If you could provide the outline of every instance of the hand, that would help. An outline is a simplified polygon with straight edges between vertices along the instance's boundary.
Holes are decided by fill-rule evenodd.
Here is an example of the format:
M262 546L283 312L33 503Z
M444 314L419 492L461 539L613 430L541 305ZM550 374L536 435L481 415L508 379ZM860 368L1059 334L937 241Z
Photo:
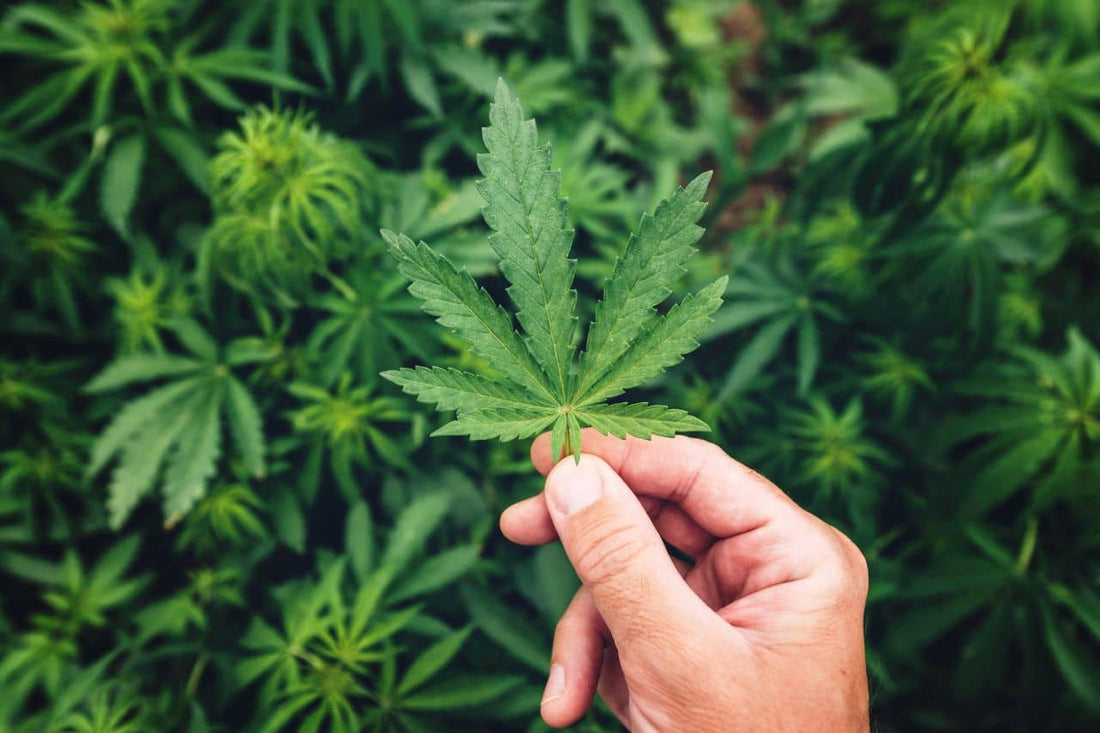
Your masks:
M580 465L570 456L553 466L547 434L534 441L533 463L547 478L544 493L510 506L500 518L502 532L514 542L533 546L560 539L583 584L557 625L541 716L552 726L567 726L583 716L596 691L631 731L867 731L869 727L863 628L868 569L861 553L843 534L800 508L773 484L708 442L685 437L617 440L586 429ZM672 559L662 540L694 559L691 565Z

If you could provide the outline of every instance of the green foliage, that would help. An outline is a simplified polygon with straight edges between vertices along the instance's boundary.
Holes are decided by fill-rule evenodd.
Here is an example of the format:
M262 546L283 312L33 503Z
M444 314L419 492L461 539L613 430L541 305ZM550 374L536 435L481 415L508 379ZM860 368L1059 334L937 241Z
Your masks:
M498 512L541 488L522 443L427 440L429 433L516 438L544 430L574 451L582 422L612 434L661 434L710 426L710 438L855 540L870 561L867 644L878 730L1096 730L1100 712L1100 327L1100 113L1100 13L1092 0L803 1L260 0L8 2L0 21L0 525L0 731L545 731L537 719L554 625L578 584L561 547L515 548L495 531ZM574 731L618 731L613 714L598 705ZM458 417L416 410L415 397Z
M248 472L260 478L264 473L264 441L261 415L248 389L231 373L229 367L252 359L235 355L232 342L220 359L216 343L194 321L179 321L175 333L193 357L141 354L119 357L88 383L85 390L94 394L120 389L132 384L170 378L171 381L126 404L103 431L93 447L87 471L92 477L117 456L119 461L112 475L108 504L111 526L120 527L140 500L151 491L163 469L161 488L164 498L165 525L172 526L205 494L208 481L215 474L222 443L221 421L223 413Z
M580 429L589 425L606 434L644 437L703 429L707 426L682 411L649 404L602 404L605 400L653 378L697 346L695 338L719 304L724 279L687 298L661 317L654 310L668 295L702 230L694 224L704 211L701 199L711 177L705 173L661 203L653 216L646 215L615 266L589 331L584 352L574 370L575 292L572 288L574 264L568 257L573 232L566 228L567 205L559 197L560 173L551 169L551 148L538 145L534 120L524 120L518 102L501 80L490 114L491 125L483 133L489 152L479 157L485 221L494 231L488 240L498 255L525 337L516 335L509 316L465 275L425 245L388 231L382 231L403 273L413 281L409 291L426 302L424 308L512 381L503 384L472 373L443 369L406 369L382 374L422 401L436 403L441 410L458 410L458 418L434 434L512 440L552 430L552 454L573 453L580 460Z
M1069 331L1067 351L1060 360L1032 349L1020 348L1016 361L999 369L998 378L985 383L962 385L962 391L997 401L949 425L940 437L947 445L957 445L980 435L991 437L970 458L977 467L972 479L976 489L961 504L958 511L966 517L984 514L1007 499L1024 486L1032 487L1031 511L1041 511L1057 500L1071 500L1094 492L1081 491L1098 468L1096 446L1100 439L1100 353L1075 330Z
M211 163L212 193L216 215L205 245L210 267L243 290L261 282L286 299L307 286L310 272L326 273L329 260L347 249L347 242L358 223L365 179L365 162L354 147L325 134L303 113L274 112L260 107L241 119L241 134L228 133L219 140L220 153Z
M747 262L742 266L742 274L731 278L726 293L734 301L717 313L710 335L714 336L761 323L753 337L743 348L731 368L719 393L720 399L743 391L778 354L782 343L789 333L794 333L797 343L798 390L804 394L810 388L821 359L818 314L834 320L842 320L842 313L814 295L812 282L798 273L789 262L779 261L774 271L763 263Z
M315 436L313 452L318 455L324 445L329 449L332 474L351 501L360 493L352 473L352 463L372 463L372 452L391 465L408 467L405 450L390 437L384 423L408 421L408 411L402 402L390 397L376 397L372 395L373 389L368 386L352 387L349 374L345 374L337 386L334 394L315 386L299 382L289 385L288 390L304 404L289 416L296 432Z
M264 58L243 49L230 49L196 56L190 53L201 36L174 38L169 4L152 0L111 0L82 4L78 12L68 13L31 3L19 5L8 12L0 39L0 53L20 55L66 65L6 107L0 121L7 123L17 121L25 129L32 129L55 119L88 88L92 92L90 123L94 128L104 124L118 104L116 99L120 78L126 79L143 112L151 116L156 112L158 86L164 85L170 111L185 122L191 119L180 81L187 80L214 103L241 109L244 105L224 84L223 79L244 79L285 89L303 90L305 86L264 68Z
M436 621L428 635L436 638L398 674L398 650L391 640L404 636L420 609L408 601L451 584L463 569L452 567L442 573L430 571L431 559L421 565L420 582L402 587L396 581L419 553L426 539L445 517L451 501L445 494L427 494L412 503L398 516L389 540L376 561L352 562L359 589L349 595L344 559L333 561L315 584L298 583L281 589L288 599L278 629L256 618L240 644L251 653L236 666L237 684L249 685L262 680L260 698L271 711L258 715L261 730L279 730L295 719L308 728L326 724L330 730L418 730L429 723L431 713L487 704L513 689L519 680L506 676L469 676L434 683L430 689L424 689L461 650L471 633L470 627L454 631ZM349 548L364 541L361 534L349 535ZM368 538L365 548L369 558L375 554Z

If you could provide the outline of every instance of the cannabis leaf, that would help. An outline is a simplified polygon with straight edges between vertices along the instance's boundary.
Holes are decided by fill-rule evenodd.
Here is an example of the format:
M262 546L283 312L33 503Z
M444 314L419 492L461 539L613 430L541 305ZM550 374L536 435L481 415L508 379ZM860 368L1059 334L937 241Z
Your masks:
M92 394L112 391L134 383L169 378L173 380L124 405L100 435L92 449L87 475L97 475L116 455L120 458L112 475L108 505L111 527L119 528L142 497L150 491L164 466L162 486L166 523L174 524L205 494L207 483L214 475L222 444L221 417L223 412L245 466L255 477L264 475L264 443L261 414L248 389L231 373L229 368L258 359L239 347L240 341L229 344L220 359L216 342L192 320L180 319L173 326L178 338L193 355L186 357L163 354L137 354L121 357L104 368L84 389Z
M1067 348L1061 358L1019 346L1015 351L1016 360L1001 365L993 373L997 379L966 381L956 387L962 393L996 401L943 425L936 440L940 445L965 447L981 436L987 439L967 454L965 466L974 468L957 512L964 517L981 517L1028 486L1031 490L1031 506L1037 510L1047 509L1056 499L1074 500L1089 496L1083 489L1096 470L1095 446L1100 442L1100 351L1075 328L1067 333Z
M844 316L820 294L810 278L800 273L788 258L778 258L774 263L752 260L745 262L729 283L726 294L739 296L738 301L729 304L716 314L714 326L708 329L707 339L760 324L754 335L744 346L728 373L716 399L723 401L746 390L763 371L779 354L789 334L796 334L798 391L805 396L813 382L821 359L820 322L826 318L835 321L842 321Z
M489 152L477 159L484 178L477 184L486 202L482 215L493 231L488 241L499 258L524 336L515 331L512 318L466 271L460 271L428 245L384 229L382 233L403 274L411 280L410 292L424 301L423 308L503 374L504 380L438 367L405 368L381 373L418 399L458 413L457 419L438 429L434 435L466 435L474 439L521 439L551 429L553 454L572 453L579 459L583 425L617 437L663 435L708 429L704 423L681 410L652 405L604 402L652 379L698 346L697 339L720 304L726 281L725 277L659 315L655 309L667 298L704 230L696 224L705 207L701 200L711 177L707 172L660 203L653 215L645 214L607 282L583 351L578 359L574 340L576 291L572 288L575 262L568 257L573 233L567 226L567 202L560 198L560 172L551 168L551 146L538 144L535 120L524 118L519 102L501 80L483 137Z

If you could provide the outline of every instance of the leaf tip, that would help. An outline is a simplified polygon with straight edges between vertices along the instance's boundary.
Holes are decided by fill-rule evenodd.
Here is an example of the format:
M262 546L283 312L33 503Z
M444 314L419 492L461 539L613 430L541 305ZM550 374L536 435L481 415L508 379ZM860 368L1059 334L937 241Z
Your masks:
M686 190L698 191L698 196L701 198L703 194L707 191L713 177L714 170L707 170L696 176L687 186Z
M511 91L503 77L498 77L496 84L495 95L495 103L500 104L505 104L515 101Z

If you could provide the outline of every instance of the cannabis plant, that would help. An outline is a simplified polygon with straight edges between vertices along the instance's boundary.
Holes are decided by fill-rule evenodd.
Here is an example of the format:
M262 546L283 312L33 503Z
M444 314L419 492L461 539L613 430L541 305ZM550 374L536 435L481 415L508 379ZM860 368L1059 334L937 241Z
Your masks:
M249 291L259 282L288 302L307 285L309 273L323 274L347 294L351 292L329 269L330 260L345 252L359 218L366 179L366 162L352 145L324 133L306 115L259 108L241 119L241 134L225 134L219 141L221 152L210 164L216 215L204 246L209 266L238 287Z

